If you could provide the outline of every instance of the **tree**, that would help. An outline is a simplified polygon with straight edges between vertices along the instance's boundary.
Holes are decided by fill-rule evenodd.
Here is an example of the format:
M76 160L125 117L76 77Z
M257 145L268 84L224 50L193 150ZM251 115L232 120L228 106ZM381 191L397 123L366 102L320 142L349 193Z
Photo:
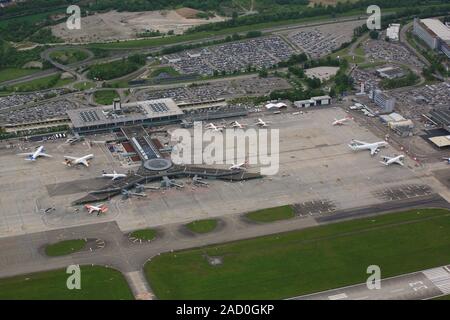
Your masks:
M268 70L267 72L266 68L262 68L259 72L259 76L262 78L264 78L268 77Z
M379 38L379 32L375 30L372 30L369 34L371 39L375 40Z

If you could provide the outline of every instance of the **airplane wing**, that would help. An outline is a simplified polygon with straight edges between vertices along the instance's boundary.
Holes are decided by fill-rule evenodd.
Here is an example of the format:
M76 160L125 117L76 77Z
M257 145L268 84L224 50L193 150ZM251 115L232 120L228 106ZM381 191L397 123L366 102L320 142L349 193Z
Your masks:
M52 156L45 153L40 153L39 156L47 157L52 158Z
M78 162L86 166L87 167L89 167L89 164L87 160L83 159L84 160L81 160Z
M356 143L362 145L367 144L369 144L363 141L356 140L352 140L353 143Z

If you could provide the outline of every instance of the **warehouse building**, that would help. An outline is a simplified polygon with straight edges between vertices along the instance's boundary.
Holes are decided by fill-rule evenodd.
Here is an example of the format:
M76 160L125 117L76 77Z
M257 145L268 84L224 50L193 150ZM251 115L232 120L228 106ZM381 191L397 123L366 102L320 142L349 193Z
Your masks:
M434 110L429 113L427 118L432 121L435 125L449 132L450 132L450 108L448 108L444 109Z
M429 138L429 141L433 143L436 147L441 148L445 148L450 147L450 135L446 135L448 136L437 136Z
M294 102L294 105L299 108L303 108L307 107L316 106L330 105L332 100L330 96L316 96L318 97L313 97L307 100L303 100L297 101Z
M400 68L396 67L384 67L386 68L377 69L376 72L379 77L392 80L393 79L404 77L406 75L404 71Z
M443 53L450 58L450 28L439 20L437 19L424 19L420 20L416 18L414 21L414 34L418 36L422 40L432 49Z

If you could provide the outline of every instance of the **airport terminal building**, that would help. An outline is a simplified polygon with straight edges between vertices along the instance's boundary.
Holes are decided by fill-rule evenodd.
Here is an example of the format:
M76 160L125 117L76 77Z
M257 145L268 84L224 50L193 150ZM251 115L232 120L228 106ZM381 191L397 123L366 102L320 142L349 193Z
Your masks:
M120 128L120 127L136 125L153 126L164 125L172 123L180 122L183 117L184 113L173 100L169 99L163 99L142 101L123 104L117 99L112 106L102 107L92 107L67 111L73 131L79 133L83 133L104 132Z

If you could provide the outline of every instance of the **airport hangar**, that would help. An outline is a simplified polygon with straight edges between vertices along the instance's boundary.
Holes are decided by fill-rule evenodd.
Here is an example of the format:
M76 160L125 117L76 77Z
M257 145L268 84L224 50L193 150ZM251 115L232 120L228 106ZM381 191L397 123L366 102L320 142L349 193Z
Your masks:
M258 173L252 173L245 171L239 171L189 165L178 165L171 162L169 152L164 157L164 150L158 147L143 126L155 126L181 122L184 117L184 113L171 98L165 99L152 100L123 104L116 100L112 106L101 108L86 108L75 110L71 110L67 112L72 124L74 133L82 134L120 130L125 140L131 145L141 161L141 165L137 172L128 175L125 179L113 181L105 187L91 192L84 197L75 201L73 205L79 205L99 201L107 200L114 196L121 194L123 190L129 190L137 187L138 185L160 180L166 177L171 178L192 177L197 176L203 178L231 181L240 181L259 178L263 177Z
M448 133L444 135L440 134L430 136L427 139L440 149L450 147L450 107L446 108L441 108L430 111L428 115L425 115L425 118L433 123L436 127L441 129L440 131Z

